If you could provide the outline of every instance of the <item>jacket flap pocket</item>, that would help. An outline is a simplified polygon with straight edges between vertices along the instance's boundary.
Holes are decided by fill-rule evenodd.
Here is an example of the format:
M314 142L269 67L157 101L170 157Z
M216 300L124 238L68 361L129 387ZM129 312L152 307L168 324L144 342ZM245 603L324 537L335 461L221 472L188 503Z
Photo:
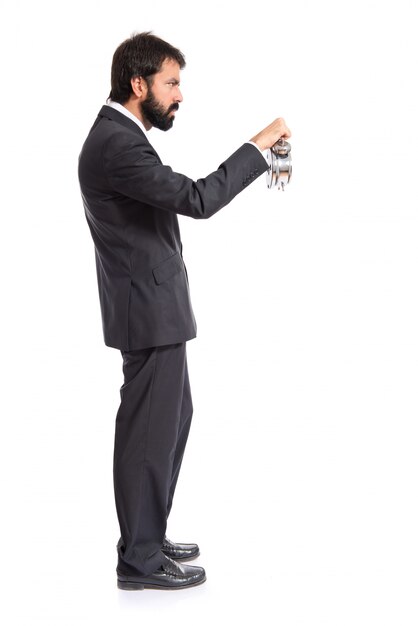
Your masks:
M164 261L152 270L156 283L159 284L167 280L177 273L183 269L183 262L178 251L176 253Z

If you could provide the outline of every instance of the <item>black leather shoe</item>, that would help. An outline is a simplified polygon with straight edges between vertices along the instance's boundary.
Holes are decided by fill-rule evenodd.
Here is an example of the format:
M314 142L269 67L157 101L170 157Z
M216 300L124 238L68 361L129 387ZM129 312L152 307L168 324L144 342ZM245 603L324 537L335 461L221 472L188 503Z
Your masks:
M180 589L198 585L202 583L206 580L206 576L205 571L202 567L180 564L167 557L166 560L160 568L150 575L141 577L131 576L125 576L118 573L117 582L118 588L124 590L162 589Z
M199 548L197 544L187 544L175 543L171 541L165 536L161 550L167 556L171 559L176 560L187 560L192 559L196 557L200 554Z

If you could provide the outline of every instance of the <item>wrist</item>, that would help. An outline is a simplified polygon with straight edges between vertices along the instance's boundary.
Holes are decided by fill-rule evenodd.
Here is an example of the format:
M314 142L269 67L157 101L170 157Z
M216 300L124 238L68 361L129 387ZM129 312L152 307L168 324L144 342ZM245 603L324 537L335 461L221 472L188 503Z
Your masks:
M257 139L257 137L253 137L250 141L251 141L256 144L260 151L264 151L266 148L266 147L261 140Z

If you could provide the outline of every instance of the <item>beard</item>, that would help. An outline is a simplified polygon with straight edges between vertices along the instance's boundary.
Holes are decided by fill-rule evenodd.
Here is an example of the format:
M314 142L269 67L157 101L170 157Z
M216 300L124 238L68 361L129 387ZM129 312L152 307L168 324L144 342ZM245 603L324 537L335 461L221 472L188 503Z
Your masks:
M164 108L157 100L151 90L150 88L147 96L140 106L143 114L152 125L152 126L164 131L168 130L173 126L174 116L170 115L171 111L176 110L180 107L177 103L172 105L165 111Z

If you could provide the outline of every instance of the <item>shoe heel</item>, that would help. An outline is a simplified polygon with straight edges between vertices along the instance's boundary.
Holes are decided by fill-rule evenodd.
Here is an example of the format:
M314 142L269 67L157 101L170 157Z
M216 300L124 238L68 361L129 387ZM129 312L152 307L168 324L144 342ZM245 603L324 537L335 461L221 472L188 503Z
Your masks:
M144 585L140 583L126 581L122 581L118 579L117 581L117 585L119 589L123 590L127 590L131 591L136 590L144 590Z

